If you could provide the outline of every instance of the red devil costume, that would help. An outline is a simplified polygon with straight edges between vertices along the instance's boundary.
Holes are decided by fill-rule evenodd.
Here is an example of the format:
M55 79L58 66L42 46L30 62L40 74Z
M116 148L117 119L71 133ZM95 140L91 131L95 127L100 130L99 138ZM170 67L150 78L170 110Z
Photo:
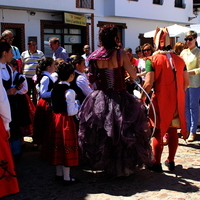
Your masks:
M168 142L169 154L165 164L170 170L174 170L175 166L174 159L178 145L178 139L177 128L181 128L181 132L185 140L187 136L186 126L185 109L185 90L188 84L185 65L183 59L176 55L171 51L167 51L167 47L169 47L170 43L168 31L166 28L156 29L156 33L154 39L157 51L154 54L146 63L146 68L147 74L145 82L143 86L147 93L148 93L152 86L153 87L152 104L150 108L149 115L150 122L151 126L156 128L153 137L152 142L154 158L154 165L150 168L154 171L162 172L161 159L163 148L163 137L166 132L168 133ZM154 105L156 117L154 116L153 111L153 107ZM143 92L142 96L142 100L145 100L145 96Z

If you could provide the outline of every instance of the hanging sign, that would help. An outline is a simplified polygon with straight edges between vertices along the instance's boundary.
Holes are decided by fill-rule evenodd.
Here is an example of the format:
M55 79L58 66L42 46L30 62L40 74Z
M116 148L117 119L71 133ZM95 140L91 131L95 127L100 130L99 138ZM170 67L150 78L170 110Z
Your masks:
M64 13L64 22L68 24L80 25L81 26L86 26L86 17L82 16L69 13Z

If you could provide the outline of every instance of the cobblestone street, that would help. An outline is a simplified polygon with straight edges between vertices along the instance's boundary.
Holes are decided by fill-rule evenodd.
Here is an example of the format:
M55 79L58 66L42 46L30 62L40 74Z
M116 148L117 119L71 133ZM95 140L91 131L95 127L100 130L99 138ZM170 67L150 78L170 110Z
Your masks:
M179 138L179 146L176 157L176 167L175 171L169 172L163 164L164 173L156 173L145 169L141 169L131 176L124 179L114 180L107 179L102 177L101 173L94 174L84 171L79 167L73 169L72 172L75 178L79 178L82 182L72 185L64 186L54 180L55 176L55 170L54 166L51 166L40 158L40 151L31 151L32 144L28 143L24 154L20 161L16 165L21 191L20 193L2 198L2 200L132 200L130 199L143 200L149 199L156 200L166 199L173 200L182 200L187 199L196 200L200 199L200 133L198 133L196 142L186 144L186 142ZM162 161L164 163L167 156L167 148L165 145Z

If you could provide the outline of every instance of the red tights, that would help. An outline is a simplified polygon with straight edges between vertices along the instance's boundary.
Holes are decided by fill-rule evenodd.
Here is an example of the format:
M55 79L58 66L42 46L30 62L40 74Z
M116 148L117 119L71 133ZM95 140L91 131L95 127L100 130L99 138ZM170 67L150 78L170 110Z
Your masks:
M173 162L174 160L175 155L177 150L178 144L178 138L177 129L175 128L169 128L167 132L168 134L168 146L169 154L167 160L169 162ZM154 156L154 163L161 163L161 157L163 149L163 137L160 132L160 129L156 129L154 135L152 139L153 152Z

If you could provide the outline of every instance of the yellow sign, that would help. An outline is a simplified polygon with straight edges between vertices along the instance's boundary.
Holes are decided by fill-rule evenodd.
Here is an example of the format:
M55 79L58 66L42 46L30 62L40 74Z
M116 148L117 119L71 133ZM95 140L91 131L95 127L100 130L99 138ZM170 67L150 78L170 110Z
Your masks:
M70 24L78 25L82 26L86 26L86 17L78 15L68 13L64 13L64 22Z

